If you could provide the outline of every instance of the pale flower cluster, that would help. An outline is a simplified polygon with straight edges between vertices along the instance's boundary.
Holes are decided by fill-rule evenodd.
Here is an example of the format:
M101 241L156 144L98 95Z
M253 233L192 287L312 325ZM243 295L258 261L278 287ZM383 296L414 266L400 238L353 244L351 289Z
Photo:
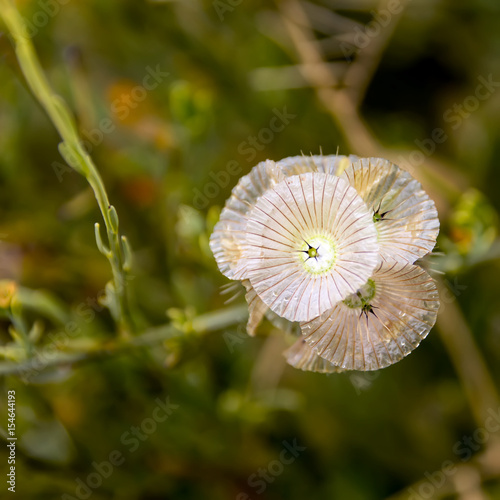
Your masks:
M268 160L255 166L249 174L241 178L226 203L209 242L221 272L231 280L240 280L247 290L246 297L249 307L248 333L252 336L265 314L272 320L280 317L300 324L301 336L285 353L288 363L304 370L331 372L347 370L375 370L397 362L417 347L435 323L439 304L437 287L427 272L414 263L434 249L439 228L438 215L434 203L410 174L385 159L336 156L292 157L276 162Z

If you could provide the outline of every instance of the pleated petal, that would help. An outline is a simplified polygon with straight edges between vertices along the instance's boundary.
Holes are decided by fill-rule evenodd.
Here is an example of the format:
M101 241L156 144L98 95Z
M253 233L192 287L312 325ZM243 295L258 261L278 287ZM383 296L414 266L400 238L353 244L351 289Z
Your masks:
M299 175L303 173L312 172L326 173L339 176L351 163L359 159L357 156L352 155L348 156L338 155L303 155L286 158L277 162L277 164L281 169L286 177L294 175Z
M438 215L435 205L422 188L421 184L408 173L389 161L378 158L364 158L356 161L343 173L342 178L348 181L350 185L354 187L372 212L380 217L386 214L374 224L377 228L381 259L392 257L402 262L414 263L418 259L429 253L434 248L439 230L439 222Z
M353 306L359 296L355 295L339 303L319 317L301 324L302 332L306 341L324 359L344 369L365 371L379 369L395 363L414 350L427 335L435 323L439 306L438 290L435 283L428 273L418 266L390 259L382 261L371 278L374 285L373 296L370 301L371 310Z
M242 283L245 287L247 291L245 297L249 307L249 318L247 324L247 333L251 336L255 336L256 330L259 325L260 324L269 308L267 306L259 297L253 288L249 280L243 280Z
M309 371L323 373L337 373L345 371L341 368L334 365L323 358L311 347L307 343L303 338L299 338L291 347L284 352L284 355L288 364L298 369L305 371Z
M258 198L266 191L274 186L284 178L283 174L273 161L268 160L255 166L249 174L241 178L233 190L231 196L227 201L218 221L210 238L210 246L220 270L227 278L234 279L234 269L241 256L241 245L245 238L245 229L248 213L255 205Z
M378 263L378 246L372 217L363 201L346 181L331 175L320 173L307 173L285 179L260 197L249 215L245 230L246 236L242 254L234 273L236 279L249 279L256 292L272 311L291 321L307 321L318 316L364 284ZM317 245L317 256L311 258L307 253L308 246Z
M299 322L291 322L279 316L268 308L269 307L262 301L253 288L249 280L243 280L242 283L245 287L247 291L245 297L249 307L249 318L247 324L247 333L251 336L255 336L257 328L265 317L274 327L284 333L296 336L299 336L301 332Z

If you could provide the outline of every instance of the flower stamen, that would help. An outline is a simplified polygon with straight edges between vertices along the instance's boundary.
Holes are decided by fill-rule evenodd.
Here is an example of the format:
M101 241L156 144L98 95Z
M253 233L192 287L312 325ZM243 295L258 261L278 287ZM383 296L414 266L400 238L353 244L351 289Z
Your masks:
M394 210L388 210L382 213L380 213L381 206L383 201L383 197L377 209L374 212L373 217L373 221L374 223L378 222L382 220L394 220L392 219L386 219L385 216L389 213L393 211Z
M359 320L361 318L364 313L367 321L368 323L368 313L374 314L373 315L378 319L377 315L374 311L374 309L378 309L379 308L368 303L364 303L361 309L362 309L359 316Z
M303 239L304 243L308 247L298 251L304 255L302 260L305 269L308 273L318 275L328 272L334 264L336 259L335 243L328 237L323 235L319 235L308 238L308 240ZM319 250L321 246L321 251Z
M320 245L317 245L319 246L315 248L308 243L308 242L304 240L304 241L308 246L308 250L299 250L299 252L307 253L308 257L306 260L306 261L310 259L311 258L315 258L317 262L318 258L318 252Z

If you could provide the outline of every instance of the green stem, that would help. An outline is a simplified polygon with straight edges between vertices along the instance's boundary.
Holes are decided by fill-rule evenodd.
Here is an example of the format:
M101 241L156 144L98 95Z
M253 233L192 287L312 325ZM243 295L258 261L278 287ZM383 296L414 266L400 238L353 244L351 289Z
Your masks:
M92 348L86 351L71 352L71 343L65 346L66 351L58 351L53 354L50 346L41 348L35 353L35 357L22 362L0 362L0 375L24 374L38 374L47 369L65 365L69 365L78 362L127 352L131 350L135 351L139 347L150 347L176 337L185 336L184 330L176 328L172 323L148 329L141 334L125 340L116 340L99 349ZM198 334L204 334L222 330L233 325L244 323L248 316L248 309L247 305L240 305L197 316L192 322L192 330ZM45 350L51 354L48 358L44 356Z
M33 94L45 110L61 137L60 151L64 158L75 170L84 175L93 190L105 223L109 247L109 251L106 255L110 263L113 277L113 287L116 300L117 311L115 319L118 323L120 333L125 336L133 330L126 289L127 273L124 267L124 261L122 243L118 229L117 218L114 222L110 214L112 208L100 175L92 160L84 149L80 140L75 122L65 102L53 92L44 74L31 41L29 37L25 35L26 27L22 17L10 0L0 0L0 16L4 21L15 43L15 48L20 67Z

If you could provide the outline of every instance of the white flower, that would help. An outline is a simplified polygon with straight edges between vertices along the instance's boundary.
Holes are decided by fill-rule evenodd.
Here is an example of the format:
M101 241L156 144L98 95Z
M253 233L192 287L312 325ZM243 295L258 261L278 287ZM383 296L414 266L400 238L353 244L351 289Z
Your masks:
M289 177L264 193L249 214L245 230L245 241L242 247L242 256L233 272L236 279L249 279L252 286L263 302L279 315L291 321L306 321L318 316L364 284L378 263L378 248L372 215L354 189L338 177L321 173L307 173Z
M434 203L425 192L419 182L414 179L410 174L389 161L378 158L364 158L356 161L343 173L342 178L346 180L353 186L372 212L378 235L381 258L392 257L402 262L414 263L418 259L430 252L434 248L439 230L439 221L437 211Z
M426 337L436 320L439 304L438 290L434 281L421 267L389 259L382 261L368 282L360 290L317 318L301 324L302 332L307 343L324 359L344 369L365 371L379 369L397 362L417 347L422 339Z
M248 304L249 310L249 318L247 324L247 332L250 336L254 336L257 328L260 323L264 317L268 309L267 305L261 300L252 286L249 280L243 280L242 283L245 287L247 291L245 298Z
M248 212L254 207L257 200L262 194L282 180L285 176L273 161L268 160L255 166L249 174L241 178L236 187L232 190L232 194L221 213L219 221L216 225L210 239L210 246L220 270L227 278L234 279L234 270L241 256L241 246L245 238L245 229Z
M353 156L330 155L324 156L300 156L287 158L275 163L269 160L260 163L252 169L248 175L243 176L233 190L231 195L221 213L219 221L216 225L210 239L210 246L220 270L227 278L234 279L234 268L241 256L241 250L248 213L254 206L259 197L286 177L306 172L321 172L339 175L357 157Z
M245 296L249 306L248 334L253 335L265 315L280 330L295 330L300 325L302 336L285 353L288 363L299 369L330 373L348 370L375 370L396 362L416 348L435 323L440 300L435 283L425 271L412 263L433 250L439 229L439 222L435 205L412 176L387 160L376 158L333 156L290 157L277 162L268 161L260 163L238 182L224 208L209 242L221 272L231 279L241 280L247 291Z

